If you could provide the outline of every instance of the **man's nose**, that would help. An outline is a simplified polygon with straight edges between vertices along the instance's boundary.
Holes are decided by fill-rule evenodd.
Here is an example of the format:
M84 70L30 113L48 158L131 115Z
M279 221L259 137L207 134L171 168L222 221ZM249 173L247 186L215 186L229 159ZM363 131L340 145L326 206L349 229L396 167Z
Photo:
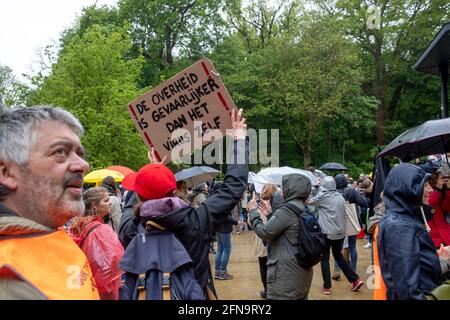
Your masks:
M89 169L89 164L85 159L80 156L76 154L75 155L70 167L70 171L75 172L82 172L83 176Z

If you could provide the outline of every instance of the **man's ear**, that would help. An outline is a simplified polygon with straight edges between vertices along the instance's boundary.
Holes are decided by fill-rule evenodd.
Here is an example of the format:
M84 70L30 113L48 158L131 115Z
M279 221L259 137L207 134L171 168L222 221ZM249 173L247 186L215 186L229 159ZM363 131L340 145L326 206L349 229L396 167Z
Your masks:
M18 185L19 172L18 167L19 166L6 162L1 162L0 160L0 185L2 185L7 188L12 190L16 190Z

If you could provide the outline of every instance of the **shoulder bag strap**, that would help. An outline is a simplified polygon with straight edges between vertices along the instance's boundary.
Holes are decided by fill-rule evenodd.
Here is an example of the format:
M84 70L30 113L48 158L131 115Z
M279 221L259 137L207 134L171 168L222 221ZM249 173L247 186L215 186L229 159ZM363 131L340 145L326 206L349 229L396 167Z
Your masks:
M91 227L91 228L86 234L81 241L79 246L81 249L85 241L89 234L101 225L102 224L96 224L95 226Z
M286 203L281 207L286 207L296 214L299 219L299 223L303 223L303 219L302 221L300 214L301 214L301 209L294 205L290 203ZM289 239L286 237L284 233L282 235L281 241L285 244L290 255L294 256L295 254L294 250L294 246L290 243ZM301 228L301 227L299 224L299 233Z

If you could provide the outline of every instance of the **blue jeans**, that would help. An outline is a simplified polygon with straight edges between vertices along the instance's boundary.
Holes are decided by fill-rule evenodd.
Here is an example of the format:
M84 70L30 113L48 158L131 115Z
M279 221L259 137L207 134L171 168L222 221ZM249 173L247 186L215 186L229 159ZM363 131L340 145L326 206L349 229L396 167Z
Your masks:
M349 261L354 272L356 272L358 255L357 252L356 243L357 239L357 235L353 235L355 236L348 236L348 241L349 257ZM334 271L335 273L340 271L340 269L336 261L334 263Z
M217 252L215 258L215 271L226 271L231 251L231 233L221 234L223 233L217 233L217 237L218 247Z

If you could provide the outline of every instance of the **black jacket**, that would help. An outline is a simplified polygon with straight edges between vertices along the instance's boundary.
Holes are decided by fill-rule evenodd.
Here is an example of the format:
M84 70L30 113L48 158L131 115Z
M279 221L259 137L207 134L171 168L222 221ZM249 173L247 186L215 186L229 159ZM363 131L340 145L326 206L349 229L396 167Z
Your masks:
M215 232L224 234L231 233L232 231L232 226L238 224L238 221L234 219L231 212L229 212L226 221L222 223L218 223L214 222L212 224L212 230ZM220 185L221 186L223 182L219 181L215 181L212 186L209 193L209 196L211 196L220 189Z
M336 191L338 191L344 198L344 199L350 203L356 203L359 207L363 207L367 208L369 204L368 199L360 194L359 192L354 189L350 188L348 188L348 182L346 178L343 174L339 174L335 176L336 186Z
M386 285L387 300L419 300L424 299L426 294L439 285L441 281L442 273L438 256L431 238L423 225L423 220L420 211L424 185L429 177L422 168L409 164L401 164L392 169L387 177L384 190L385 214L380 221L377 242L380 265L383 279Z
M248 172L248 140L244 144L242 140L234 143L233 154L233 159L244 160L245 164L229 164L227 172L223 182L217 191L200 205L198 208L188 207L177 210L167 214L156 217L154 221L160 225L173 232L178 239L185 247L193 261L195 277L204 291L208 287L215 293L209 261L209 244L212 240L213 223L224 224L228 218L228 214L238 203L247 186ZM122 219L122 223L119 233L120 239L129 242L136 235L138 223L134 217L130 217L129 210L131 209L126 205Z
M231 233L233 229L232 228L233 225L238 225L238 221L234 219L231 215L231 213L229 213L226 221L220 224L218 223L213 222L213 231L223 234Z
M131 196L125 204L123 210L121 218L119 232L118 237L125 250L129 244L137 234L137 228L140 222L140 219L136 218L134 212L134 208L137 203L137 199L134 191Z

